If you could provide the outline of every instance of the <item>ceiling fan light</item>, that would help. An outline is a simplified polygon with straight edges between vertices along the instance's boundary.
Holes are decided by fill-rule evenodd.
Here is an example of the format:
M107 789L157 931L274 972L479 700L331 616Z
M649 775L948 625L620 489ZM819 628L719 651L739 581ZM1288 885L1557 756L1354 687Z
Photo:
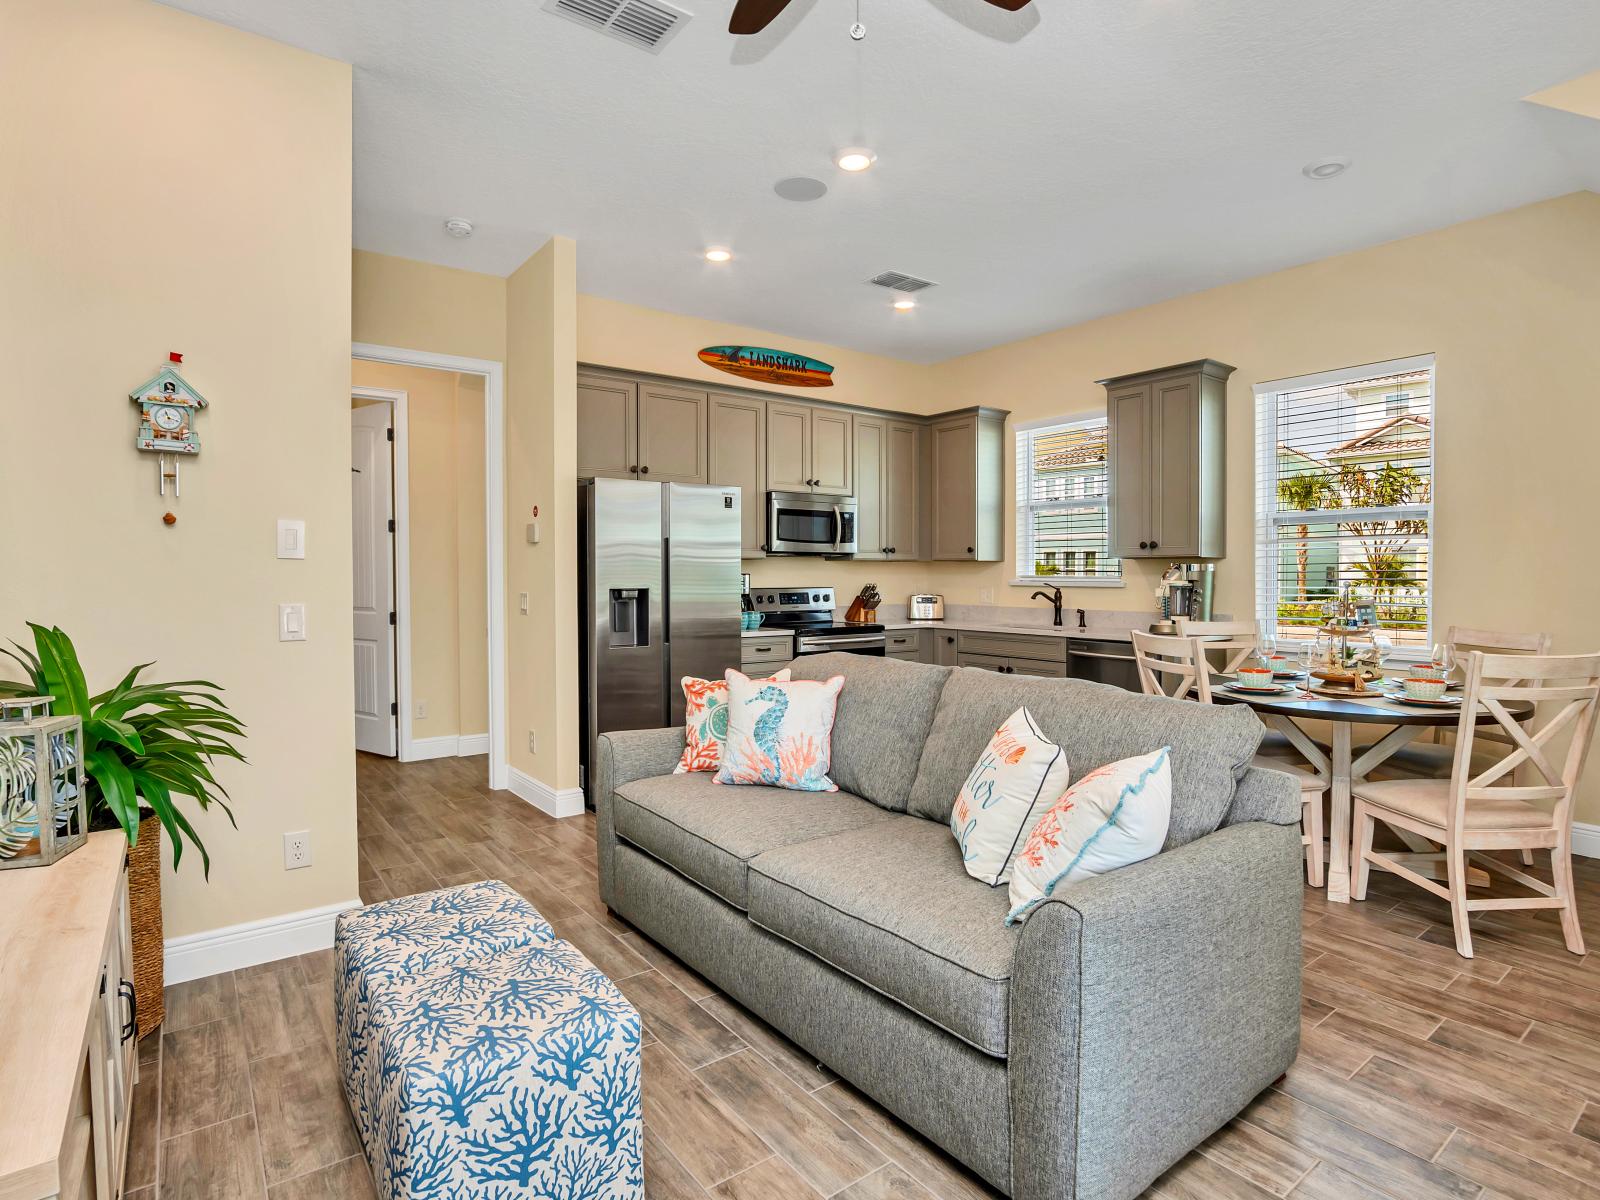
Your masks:
M865 147L847 147L839 151L835 157L836 166L847 172L856 173L864 171L871 167L876 161L876 154Z

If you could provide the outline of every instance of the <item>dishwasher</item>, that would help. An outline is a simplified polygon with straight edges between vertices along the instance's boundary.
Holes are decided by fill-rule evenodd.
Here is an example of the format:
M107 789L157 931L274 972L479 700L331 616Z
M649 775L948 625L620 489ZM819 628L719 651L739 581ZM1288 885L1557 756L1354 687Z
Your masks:
M1132 645L1127 643L1078 639L1068 639L1068 675L1073 678L1114 685L1133 692L1141 691Z

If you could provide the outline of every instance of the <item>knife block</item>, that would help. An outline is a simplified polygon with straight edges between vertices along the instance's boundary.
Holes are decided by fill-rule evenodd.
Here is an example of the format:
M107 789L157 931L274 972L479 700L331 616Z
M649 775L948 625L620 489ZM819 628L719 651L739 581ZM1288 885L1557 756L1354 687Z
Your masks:
M845 620L852 622L875 622L877 612L875 608L869 609L864 606L858 596L851 604L846 613Z

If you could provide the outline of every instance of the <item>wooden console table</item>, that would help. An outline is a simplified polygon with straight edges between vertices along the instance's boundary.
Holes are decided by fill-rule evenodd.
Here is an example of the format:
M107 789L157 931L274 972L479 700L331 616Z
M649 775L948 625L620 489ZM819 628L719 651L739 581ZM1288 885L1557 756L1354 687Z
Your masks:
M0 871L0 1063L0 1200L116 1200L121 1194L132 1095L138 1069L134 1020L125 838L118 830L92 834L87 844L52 866Z

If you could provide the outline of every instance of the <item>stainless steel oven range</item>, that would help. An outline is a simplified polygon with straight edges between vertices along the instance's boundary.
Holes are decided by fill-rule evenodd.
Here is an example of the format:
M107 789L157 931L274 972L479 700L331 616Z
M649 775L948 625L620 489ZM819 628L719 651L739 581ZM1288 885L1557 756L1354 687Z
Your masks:
M773 554L799 554L841 556L854 555L857 550L857 503L852 497L832 497L793 492L771 491L767 493L766 552Z
M765 615L761 629L794 632L796 641L795 657L834 651L885 657L887 642L883 624L850 622L837 619L834 614L834 590L830 587L763 587L758 585L750 593L755 610Z

